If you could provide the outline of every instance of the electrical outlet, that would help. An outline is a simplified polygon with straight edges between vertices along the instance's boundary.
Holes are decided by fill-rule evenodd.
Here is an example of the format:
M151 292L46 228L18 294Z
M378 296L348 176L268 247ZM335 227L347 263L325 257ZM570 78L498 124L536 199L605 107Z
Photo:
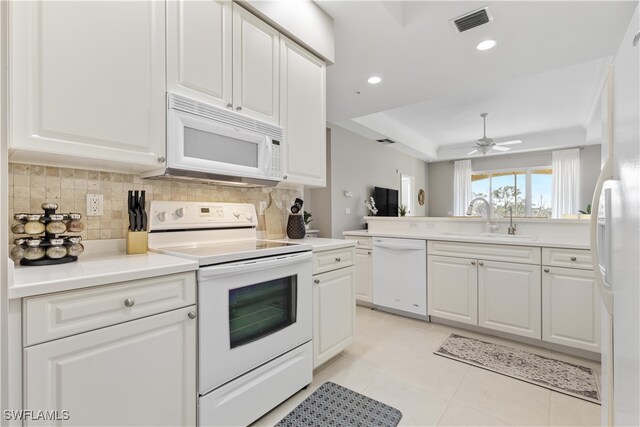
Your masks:
M261 201L259 207L259 215L264 215L264 212L267 207L267 202L265 201Z
M87 216L103 216L103 194L86 194L86 208Z

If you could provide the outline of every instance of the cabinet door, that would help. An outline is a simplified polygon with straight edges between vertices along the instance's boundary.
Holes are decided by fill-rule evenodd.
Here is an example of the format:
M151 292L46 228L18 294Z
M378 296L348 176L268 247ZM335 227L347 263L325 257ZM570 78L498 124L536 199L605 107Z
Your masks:
M325 63L288 39L281 37L281 89L280 93L281 123L286 136L285 155L285 173L287 182L312 186L324 187L326 183L326 90Z
M487 328L533 338L541 339L541 279L540 266L488 261L478 261L478 285L479 290L478 305L478 325Z
M477 309L477 261L473 259L446 257L429 255L428 270L428 315L474 325L478 324Z
M542 310L543 340L596 352L600 352L600 296L594 280L593 271L553 267L545 267L542 276Z
M236 111L256 119L279 125L279 51L280 45L279 32L234 2L233 7L233 106Z
M81 167L129 171L140 171L152 169L164 161L165 148L165 6L163 1L98 1L82 2L44 1L10 2L11 23L10 48L11 78L10 82L11 138L12 160Z
M229 108L232 102L232 2L217 0L174 0L167 3L167 90L207 103Z
M372 295L372 259L371 250L367 249L355 249L355 297L357 301L361 301L369 303L373 302Z
M196 309L192 306L102 329L29 347L24 350L24 378L25 408L38 408L69 411L70 419L60 424L65 426L108 425L120 426L129 425L195 425L196 407L196 320L188 318L188 313Z
M314 368L324 363L336 355L353 342L355 315L354 266L337 270L313 276L314 282L314 292L313 296L314 306L314 332L313 336L314 356Z

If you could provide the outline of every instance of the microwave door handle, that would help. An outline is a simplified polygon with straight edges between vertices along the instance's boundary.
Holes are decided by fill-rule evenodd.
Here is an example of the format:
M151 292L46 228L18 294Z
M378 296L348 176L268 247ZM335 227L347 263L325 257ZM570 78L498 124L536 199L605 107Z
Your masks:
M266 137L267 145L267 162L265 162L266 168L264 172L266 176L270 176L270 172L272 168L273 156L273 142L271 137Z

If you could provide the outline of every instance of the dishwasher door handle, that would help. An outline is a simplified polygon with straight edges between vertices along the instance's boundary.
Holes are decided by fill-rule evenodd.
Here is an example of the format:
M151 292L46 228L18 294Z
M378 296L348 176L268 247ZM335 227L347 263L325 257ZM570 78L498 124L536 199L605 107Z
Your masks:
M375 243L373 244L374 248L378 247L400 251L415 251L426 250L424 247L399 245L390 244L386 243Z

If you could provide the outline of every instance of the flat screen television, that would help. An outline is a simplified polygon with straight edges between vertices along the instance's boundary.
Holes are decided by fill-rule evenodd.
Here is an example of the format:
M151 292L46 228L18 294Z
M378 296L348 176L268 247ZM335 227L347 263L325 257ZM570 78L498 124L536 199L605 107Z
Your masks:
M398 216L398 190L391 189L379 187L374 187L374 198L376 206L378 210L377 216Z

